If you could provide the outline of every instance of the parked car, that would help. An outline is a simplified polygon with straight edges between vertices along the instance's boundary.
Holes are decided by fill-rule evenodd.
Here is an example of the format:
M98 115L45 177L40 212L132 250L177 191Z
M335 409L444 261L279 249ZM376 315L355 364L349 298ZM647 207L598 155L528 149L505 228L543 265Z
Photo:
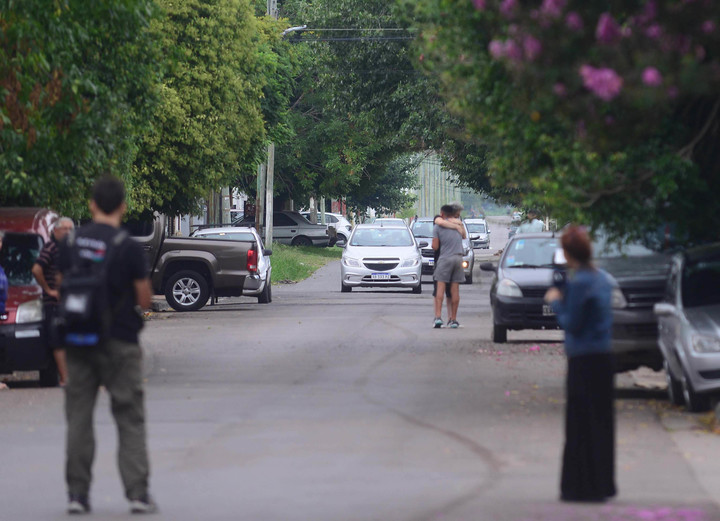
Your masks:
M271 276L272 268L270 258L272 251L263 247L257 247L257 270L250 271L244 282L243 291L243 296L257 297L259 303L266 304L272 302ZM249 242L259 245L263 243L255 228L211 228L195 231L193 237L208 239Z
M352 225L344 215L337 213L332 213L326 212L325 217L328 228L334 228L337 239L336 245L344 246L348 239L352 230ZM309 222L311 218L311 212L307 211L300 212ZM318 223L320 219L320 214L318 211Z
M273 240L280 243L296 246L320 246L324 247L335 244L336 238L331 236L327 226L320 224L312 224L298 212L294 211L278 211L273 213ZM244 218L233 223L233 226L242 227L255 227L255 220L254 216L245 216Z
M684 404L690 411L699 412L710 409L712 398L720 394L720 242L709 246L695 248L676 255L672 262L663 302L655 304L654 311L658 317L659 345L663 355L670 400L677 405Z
M399 218L385 217L381 217L383 218L378 218L374 219L373 224L394 225L401 225L407 227L407 223L403 219Z
M434 258L435 252L432 247L433 229L433 218L429 217L424 217L416 220L412 223L411 230L417 241L428 239L428 246L421 248L422 260L422 274L434 274ZM469 238L470 234L465 226L466 235L466 239L463 239L463 268L465 275L465 284L472 284L473 280L474 258L474 252Z
M514 222L510 224L508 232L508 239L512 238L517 232L518 229L520 224L519 222Z
M556 316L549 305L544 302L544 295L552 285L554 271L557 267L555 261L559 245L559 239L552 231L514 236L501 255L497 267L492 263L482 263L480 269L495 272L490 289L490 299L493 321L492 341L498 343L507 342L507 330L540 329L558 329Z
M422 293L421 273L422 265L419 247L406 225L373 224L356 225L344 250L341 263L341 292L351 292L353 287L398 287L411 288L413 293ZM428 245L424 241L419 246Z
M257 274L257 262L263 243L254 239L245 241L208 239L197 237L167 237L165 233L165 219L160 215L154 220L130 220L123 225L137 242L145 249L151 269L151 282L155 294L164 295L169 305L178 311L193 311L202 308L212 296L242 296L246 287L245 280Z
M666 254L656 252L637 242L621 244L608 241L602 232L597 232L593 241L594 262L596 266L606 271L612 278L619 291L614 291L612 344L618 372L636 369L642 365L657 370L662 369L663 359L658 343L657 319L653 312L653 305L662 300L668 276L671 257Z
M0 322L0 373L4 374L16 371L39 371L40 386L56 386L58 382L58 375L54 360L47 347L46 339L47 333L43 314L42 291L32 274L32 267L45 242L49 240L52 227L58 218L57 214L47 208L0 208L0 228L5 234L0 255L0 263L8 278L9 288L6 306L7 319Z
M468 232L468 237L472 244L472 248L486 249L490 249L490 231L486 221L483 219L464 219L465 225Z

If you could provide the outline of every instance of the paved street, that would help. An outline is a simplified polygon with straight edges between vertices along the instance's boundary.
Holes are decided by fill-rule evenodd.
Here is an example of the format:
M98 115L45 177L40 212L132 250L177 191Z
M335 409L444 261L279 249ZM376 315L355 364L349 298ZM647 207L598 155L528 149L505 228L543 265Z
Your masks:
M628 375L619 378L617 467L619 498L605 505L570 505L557 502L562 429L564 360L559 332L510 332L508 345L492 345L487 275L480 272L476 261L476 284L461 287L460 330L432 329L431 283L428 277L422 296L403 291L362 289L340 294L338 261L331 264L303 283L274 288L274 302L265 307L250 299L229 299L195 313L157 313L146 327L142 340L147 351L147 390L153 490L162 511L155 519L182 520L325 521L566 521L603 520L720 521L720 474L713 463L720 461L720 437L698 431L696 418L669 408L662 392L634 388ZM0 392L0 444L3 453L0 481L0 520L64 520L62 390L25 387ZM124 519L128 517L115 464L115 436L106 396L102 396L96 420L99 442L92 498L96 519ZM503 247L507 234L504 224L494 224L493 249Z

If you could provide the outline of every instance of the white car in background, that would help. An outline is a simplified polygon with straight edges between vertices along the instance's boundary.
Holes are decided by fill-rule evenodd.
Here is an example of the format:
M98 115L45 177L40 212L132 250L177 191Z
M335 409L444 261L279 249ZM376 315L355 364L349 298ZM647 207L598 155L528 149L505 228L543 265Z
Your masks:
M233 227L223 227L219 228L212 228L200 229L194 232L190 237L233 241L254 242L258 244L257 252L257 270L245 278L243 289L243 296L257 297L259 303L266 304L272 302L271 277L272 268L270 258L272 251L264 248L262 240L254 227L237 228Z
M346 244L352 230L352 225L348 219L343 215L339 213L335 213L325 212L325 218L328 228L334 228L337 235L337 240L336 245L343 246ZM312 212L308 211L302 211L301 214L310 222ZM320 224L321 214L319 211L317 214L318 223Z

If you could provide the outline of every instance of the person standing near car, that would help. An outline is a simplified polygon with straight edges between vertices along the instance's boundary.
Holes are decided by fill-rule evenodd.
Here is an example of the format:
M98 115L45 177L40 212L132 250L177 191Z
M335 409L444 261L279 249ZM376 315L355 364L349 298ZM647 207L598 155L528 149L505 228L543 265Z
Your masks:
M70 292L71 283L79 274L93 275L102 272L97 285L104 289L106 308L102 314L104 331L95 345L71 345L71 336L65 335L68 375L65 391L65 409L67 425L66 456L66 479L68 490L68 514L81 514L91 512L89 494L95 446L93 427L93 412L99 387L103 385L110 396L112 413L118 430L118 464L125 492L132 513L152 513L158 510L148 491L149 467L146 443L145 412L142 367L142 351L137 337L144 322L139 310L150 306L152 293L145 254L141 246L120 229L126 209L124 186L119 179L107 175L94 184L90 206L93 222L80 228L61 246L58 264L61 304L64 292Z
M65 352L60 346L56 345L51 333L57 309L59 294L56 279L57 269L58 245L74 228L74 222L65 216L56 221L52 230L50 239L42 248L32 268L32 273L36 280L43 290L43 308L46 327L46 336L48 344L48 350L52 352L57 368L60 385L64 385L67 380L67 372L65 356Z
M532 233L543 232L545 229L545 224L541 220L537 218L538 214L537 210L528 210L527 215L527 220L518 227L517 233Z
M453 328L460 327L457 318L457 312L459 305L459 283L466 281L462 264L462 257L464 250L462 241L465 237L465 232L461 221L453 216L461 209L451 205L444 205L441 209L441 218L445 223L434 223L432 247L436 251L440 250L434 271L433 278L437 283L434 305L435 314L434 327L439 328L443 326L442 315L442 304L447 285L450 285L451 297L451 304L449 309L447 326ZM444 226L451 223L451 227Z
M606 273L594 267L591 261L592 251L590 238L585 230L577 226L571 226L562 234L561 243L570 273L562 288L554 287L547 291L545 298L557 315L557 321L565 332L565 349L568 360L566 391L565 444L562 463L561 496L562 501L582 501L593 502L604 501L616 494L615 475L615 424L613 399L614 393L614 363L611 347L612 314L611 303L612 288Z

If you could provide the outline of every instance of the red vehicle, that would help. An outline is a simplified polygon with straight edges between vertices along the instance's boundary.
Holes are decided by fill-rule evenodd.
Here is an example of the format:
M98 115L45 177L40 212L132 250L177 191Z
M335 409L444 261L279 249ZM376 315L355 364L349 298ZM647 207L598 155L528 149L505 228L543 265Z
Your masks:
M9 286L8 298L6 304L7 319L0 322L0 375L16 371L40 371L40 384L44 386L55 386L58 382L57 370L52 354L48 351L46 343L46 333L43 316L42 290L35 280L31 271L34 263L45 242L50 240L52 226L59 216L50 210L38 208L0 208L0 228L5 234L0 252L0 264L7 275Z

